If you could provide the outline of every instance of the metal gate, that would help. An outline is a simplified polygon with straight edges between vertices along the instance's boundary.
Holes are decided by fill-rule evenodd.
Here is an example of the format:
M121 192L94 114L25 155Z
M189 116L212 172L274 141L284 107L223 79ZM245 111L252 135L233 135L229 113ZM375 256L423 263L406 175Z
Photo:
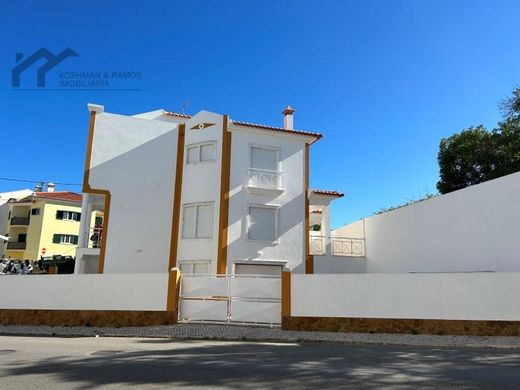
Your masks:
M277 276L249 275L181 275L179 310L179 321L190 322L248 323L277 325L281 324L281 278Z

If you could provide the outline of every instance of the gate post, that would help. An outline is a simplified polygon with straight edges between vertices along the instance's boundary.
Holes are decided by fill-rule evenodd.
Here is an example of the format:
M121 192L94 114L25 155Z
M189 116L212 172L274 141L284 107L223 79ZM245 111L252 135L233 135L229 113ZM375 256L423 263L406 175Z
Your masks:
M282 272L281 283L281 309L282 323L283 325L284 319L291 316L291 272L288 268L284 268Z
M180 285L181 271L176 267L171 268L168 276L167 299L167 306L166 310L169 311L178 312L180 293Z

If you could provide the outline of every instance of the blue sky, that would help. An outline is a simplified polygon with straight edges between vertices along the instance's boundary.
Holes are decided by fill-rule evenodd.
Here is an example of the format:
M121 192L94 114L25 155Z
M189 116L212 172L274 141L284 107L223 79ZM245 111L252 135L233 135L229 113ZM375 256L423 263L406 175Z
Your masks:
M234 119L280 126L282 109L288 104L295 106L295 128L323 132L325 137L311 147L311 187L338 190L348 195L333 205L333 226L365 217L377 210L434 192L438 174L436 157L439 140L468 126L482 124L492 128L501 117L497 106L520 81L519 1L406 0L270 1L158 1L126 2L5 1L0 16L0 118L1 152L0 177L81 183L88 126L87 102L103 103L109 112L132 114L162 108L179 112L185 100L187 114L203 109L229 114ZM48 74L46 91L12 90L11 73L17 52L29 55L42 46L56 53L70 46L80 57L68 58ZM142 72L142 79L110 81L114 87L139 90L51 91L50 87L57 85L60 71ZM22 88L35 87L35 72L22 75ZM0 181L0 192L20 188L21 184ZM79 187L60 187L75 190Z

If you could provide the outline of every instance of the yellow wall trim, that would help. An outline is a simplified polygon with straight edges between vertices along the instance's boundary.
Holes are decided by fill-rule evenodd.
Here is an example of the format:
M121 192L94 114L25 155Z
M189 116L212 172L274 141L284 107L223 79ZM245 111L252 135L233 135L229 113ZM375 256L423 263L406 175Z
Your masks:
M231 133L228 129L228 115L224 115L223 120L222 152L221 165L221 177L220 200L219 225L218 253L217 260L217 274L227 274L227 252L228 230L229 198L230 179L231 159Z

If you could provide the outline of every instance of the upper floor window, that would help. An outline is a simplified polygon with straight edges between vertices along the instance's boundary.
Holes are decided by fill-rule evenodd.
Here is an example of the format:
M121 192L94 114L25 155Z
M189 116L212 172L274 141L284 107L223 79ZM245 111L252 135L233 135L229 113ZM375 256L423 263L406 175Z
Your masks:
M213 203L202 203L198 204L191 204L183 206L183 215L182 238L212 238L213 224Z
M249 190L262 191L278 191L282 190L282 175L279 168L279 150L275 148L256 146L250 146L250 163L248 179L248 186Z
M53 237L53 243L60 244L71 244L76 245L78 242L78 236L76 235L62 234L54 234Z
M61 220L63 220L80 221L81 215L81 213L77 212L62 210L58 210L56 214L56 219Z
M31 211L31 215L36 216L40 215L40 213L41 209L39 208L32 208Z
M251 146L251 168L271 171L278 172L279 168L279 153L278 149L272 148L263 147L255 146Z
M258 205L254 205L248 207L248 239L253 240L268 241L272 242L278 240L278 207Z
M211 162L215 162L216 142L207 142L209 143L204 143L193 145L188 146L187 149L186 164L194 164Z

